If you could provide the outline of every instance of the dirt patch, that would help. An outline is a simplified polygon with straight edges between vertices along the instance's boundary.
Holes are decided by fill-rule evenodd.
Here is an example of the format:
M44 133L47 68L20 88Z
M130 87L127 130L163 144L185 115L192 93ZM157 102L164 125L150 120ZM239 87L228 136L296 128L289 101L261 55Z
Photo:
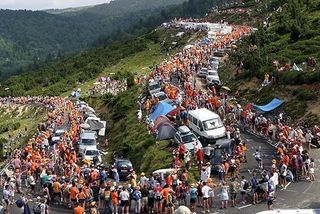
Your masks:
M308 104L307 112L309 112L319 117L320 117L320 99L319 97L315 100L316 101Z
M237 89L242 90L253 89L257 89L259 88L261 84L261 80L259 80L259 79L255 77L251 79L251 80L240 85L239 84L239 88Z

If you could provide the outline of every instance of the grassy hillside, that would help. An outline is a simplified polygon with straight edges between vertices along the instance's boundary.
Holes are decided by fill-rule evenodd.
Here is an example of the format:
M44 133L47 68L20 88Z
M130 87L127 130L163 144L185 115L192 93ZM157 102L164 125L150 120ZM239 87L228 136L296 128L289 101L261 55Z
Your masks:
M120 40L123 36L120 35L122 31L126 31L130 27L136 26L130 29L125 37L132 35L132 38L144 32L141 25L137 25L143 19L160 14L161 10L168 6L181 3L183 0L118 0L108 4L104 4L93 7L87 7L75 12L68 12L61 14L51 14L41 11L32 11L20 10L16 11L10 10L0 10L0 79L3 79L13 74L20 73L22 69L26 69L33 70L44 63L59 59L61 56L76 53L82 50L92 47L93 44L101 44L101 38L109 37L111 33L118 31L108 41ZM157 21L150 23L153 29L158 23Z
M320 53L320 32L318 26L320 18L320 0L309 1L289 0L283 0L281 1L264 1L260 4L250 7L251 13L241 22L248 23L249 19L255 27L259 27L259 31L244 40L239 46L239 51L232 55L227 63L222 69L222 75L225 83L232 87L234 91L239 90L240 94L248 101L254 102L260 104L265 104L275 97L283 98L286 102L283 107L290 115L294 119L303 119L312 122L319 122L320 112L318 107L320 103L320 78L319 63L314 67L310 67L306 65L308 57L313 57L319 61ZM295 62L303 71L299 71L288 70L278 71L272 62L278 60L282 68L286 63L292 66ZM274 77L274 81L266 87L260 86L266 73ZM262 21L269 16L270 18L270 27L266 28L262 28ZM243 69L239 70L237 64L243 62ZM241 73L236 76L236 69Z
M46 110L40 107L33 106L27 105L1 105L0 110L0 159L2 159L2 148L6 147L6 142L12 140L9 149L13 150L14 148L18 147L22 144L26 143L26 142L35 131L37 127L38 123L42 122L46 115Z

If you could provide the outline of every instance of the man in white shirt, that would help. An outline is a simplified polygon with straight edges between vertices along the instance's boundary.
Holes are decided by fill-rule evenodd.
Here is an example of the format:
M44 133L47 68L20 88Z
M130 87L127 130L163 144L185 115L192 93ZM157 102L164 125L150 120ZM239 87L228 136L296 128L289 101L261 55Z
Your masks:
M274 171L272 177L270 177L270 180L272 183L274 191L276 191L277 187L277 186L279 183L279 176L277 171Z
M124 214L126 214L124 213L129 214L129 200L130 196L128 192L125 187L122 188L124 189L120 192L119 197L121 201L120 205L122 208L122 213Z
M205 213L207 211L209 213L210 213L209 206L209 201L210 193L212 190L212 188L207 185L206 182L203 182L202 192L203 196L203 211L201 212Z

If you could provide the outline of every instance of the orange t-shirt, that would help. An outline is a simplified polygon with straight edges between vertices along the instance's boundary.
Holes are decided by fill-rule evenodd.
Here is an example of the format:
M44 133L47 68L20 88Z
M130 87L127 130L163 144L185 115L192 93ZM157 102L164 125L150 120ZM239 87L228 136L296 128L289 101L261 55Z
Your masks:
M86 194L84 192L80 192L78 195L78 199L86 199Z
M84 212L84 208L80 207L82 206L78 206L74 208L74 212L72 213L77 214L83 214Z
M118 198L118 193L116 191L112 191L111 194L111 199L113 204L118 204L119 199Z
M75 187L71 187L70 190L70 198L72 199L76 199L76 197L79 192L77 188Z
M170 189L167 187L168 188L164 188L161 192L161 193L164 199L165 198L166 199L169 193Z

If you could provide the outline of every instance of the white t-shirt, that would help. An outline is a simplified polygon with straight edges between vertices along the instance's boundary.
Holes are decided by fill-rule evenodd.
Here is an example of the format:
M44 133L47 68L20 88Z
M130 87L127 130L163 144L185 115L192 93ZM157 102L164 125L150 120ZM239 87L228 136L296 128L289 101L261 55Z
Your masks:
M270 181L271 179L274 185L275 186L276 186L280 183L279 182L278 178L279 176L277 172L274 172L272 178L271 176Z
M121 193L120 191L119 197L121 201L124 201L129 200L130 197L128 192L126 191L122 191Z
M202 190L203 198L209 198L210 196L211 188L208 186L206 185L202 187Z
M241 180L240 187L242 192L245 192L247 190L244 190L244 186L247 181L248 180L245 179Z

